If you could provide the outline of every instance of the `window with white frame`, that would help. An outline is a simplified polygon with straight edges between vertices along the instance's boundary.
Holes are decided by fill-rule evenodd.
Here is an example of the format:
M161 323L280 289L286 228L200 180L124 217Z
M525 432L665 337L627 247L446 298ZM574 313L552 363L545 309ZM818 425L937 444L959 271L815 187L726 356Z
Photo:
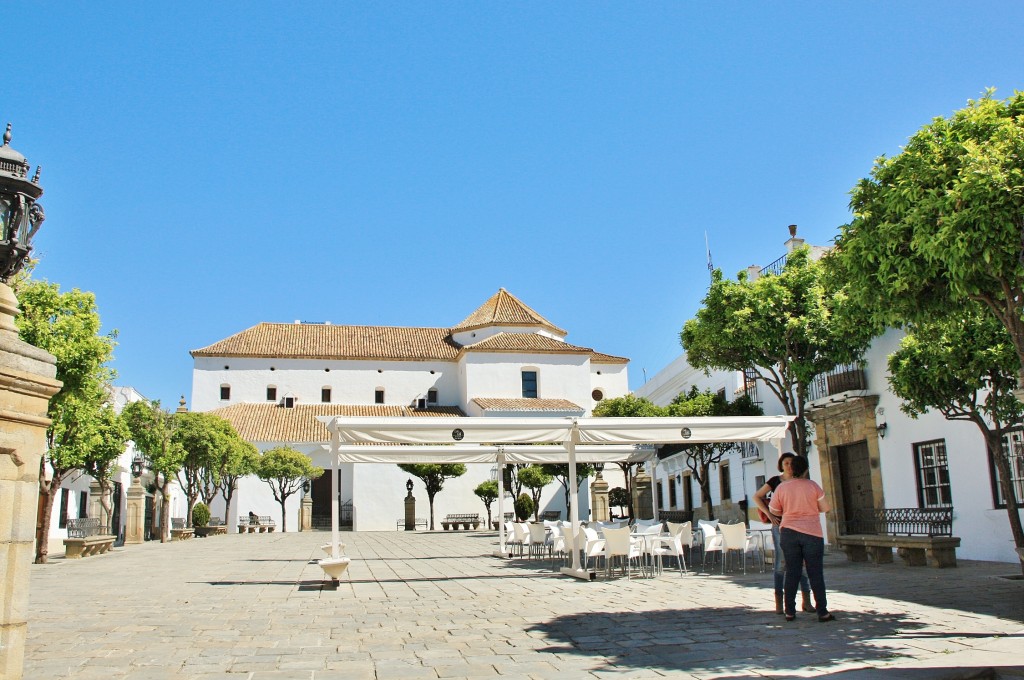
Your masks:
M727 501L731 500L731 483L730 468L727 462L722 462L719 467L719 476L721 495L721 501Z
M948 507L952 505L950 479L945 440L936 440L914 444L915 460L919 501L919 507L926 508Z
M1003 435L1003 443L1004 451L1008 459L1010 474L1010 484L1018 504L1024 503L1024 430L1015 430ZM995 464L994 460L989 460L992 467L992 476L994 487L994 497L996 507L1005 508L1007 499L1004 495L999 471Z

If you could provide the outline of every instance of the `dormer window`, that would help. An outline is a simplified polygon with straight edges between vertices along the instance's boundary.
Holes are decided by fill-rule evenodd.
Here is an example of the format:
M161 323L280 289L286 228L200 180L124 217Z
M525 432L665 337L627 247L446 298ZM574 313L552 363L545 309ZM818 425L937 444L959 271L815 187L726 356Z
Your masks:
M290 409L294 408L297 402L297 398L291 394L285 395L282 401L282 405L286 408Z

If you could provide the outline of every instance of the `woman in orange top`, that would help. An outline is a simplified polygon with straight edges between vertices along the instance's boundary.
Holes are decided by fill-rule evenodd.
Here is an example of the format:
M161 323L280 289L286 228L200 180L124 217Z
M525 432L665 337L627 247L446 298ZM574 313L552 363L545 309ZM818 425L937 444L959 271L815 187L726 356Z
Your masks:
M791 461L793 478L780 484L773 494L769 507L771 513L782 517L780 536L780 541L786 564L784 591L784 607L786 621L795 620L795 601L802 568L806 566L807 575L814 596L816 613L820 622L833 621L835 616L828 612L823 571L824 543L819 514L831 510L821 486L811 480L801 478L808 468L808 460L802 456L795 456Z

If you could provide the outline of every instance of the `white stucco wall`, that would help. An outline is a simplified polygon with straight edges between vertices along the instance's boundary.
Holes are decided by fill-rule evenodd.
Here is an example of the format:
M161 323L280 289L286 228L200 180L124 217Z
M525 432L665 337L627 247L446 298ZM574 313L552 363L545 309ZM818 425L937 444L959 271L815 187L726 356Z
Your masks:
M566 399L584 408L588 413L593 406L589 357L577 355L554 355L544 354L526 355L506 353L486 353L475 352L467 354L461 365L465 372L465 386L467 401L476 396L492 398L522 398L522 370L534 370L538 371L538 397L544 399Z

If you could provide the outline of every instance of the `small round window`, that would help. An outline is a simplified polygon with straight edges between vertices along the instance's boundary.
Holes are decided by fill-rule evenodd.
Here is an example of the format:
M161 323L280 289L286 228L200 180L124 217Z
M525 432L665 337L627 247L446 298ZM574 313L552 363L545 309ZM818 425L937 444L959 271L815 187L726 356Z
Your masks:
M600 389L596 389L592 391L592 399L595 401L601 401L604 397L603 393Z

